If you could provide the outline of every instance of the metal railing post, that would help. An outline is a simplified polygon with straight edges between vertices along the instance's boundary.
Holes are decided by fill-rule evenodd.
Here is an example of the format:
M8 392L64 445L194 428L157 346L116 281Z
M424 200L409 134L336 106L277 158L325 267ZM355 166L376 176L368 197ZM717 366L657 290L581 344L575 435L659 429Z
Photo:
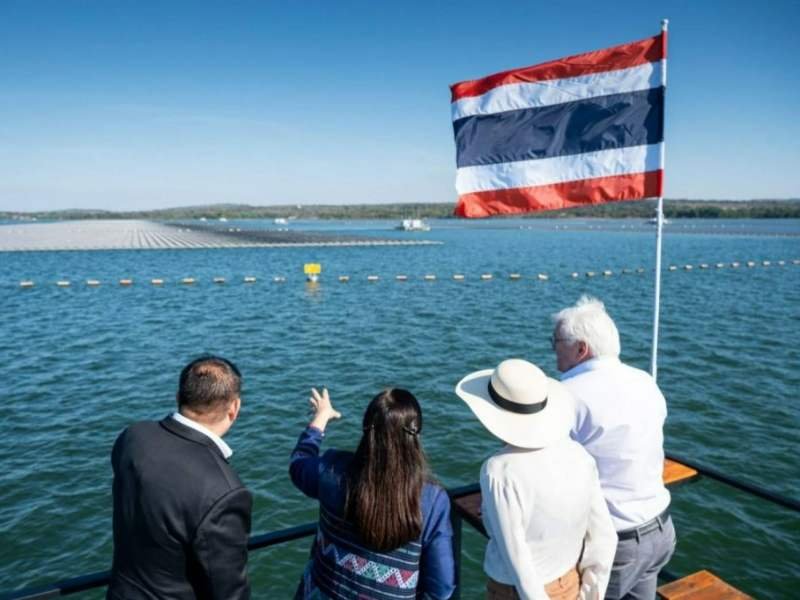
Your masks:
M461 561L463 520L457 510L451 510L450 517L453 533L453 550L455 574L455 589L453 595L451 596L452 600L460 600L461 596Z

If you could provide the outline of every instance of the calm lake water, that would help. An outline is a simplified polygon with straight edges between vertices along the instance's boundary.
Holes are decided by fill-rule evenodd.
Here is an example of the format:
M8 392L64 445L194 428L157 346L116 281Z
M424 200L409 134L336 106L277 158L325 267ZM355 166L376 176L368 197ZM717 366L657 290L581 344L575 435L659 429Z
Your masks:
M227 439L235 451L233 463L254 495L254 534L315 520L317 506L294 489L287 476L288 456L305 421L309 387L327 385L345 418L330 426L326 447L353 447L360 433L360 419L367 401L386 385L408 387L421 399L426 419L424 442L437 476L449 487L476 481L482 460L498 447L452 390L462 375L509 357L524 357L557 376L549 343L550 315L587 292L602 299L621 330L623 361L649 368L652 313L654 232L645 226L626 221L505 221L494 222L435 221L429 233L402 234L388 222L293 222L289 227L384 236L413 236L445 242L437 246L12 253L0 254L0 371L3 383L0 429L0 592L109 568L111 552L110 449L117 434L132 420L161 418L172 410L179 369L202 351L222 354L238 363L245 380L242 415ZM669 402L666 448L795 498L800 496L800 348L800 265L800 221L719 221L679 221L665 227L659 382ZM800 547L799 516L706 479L673 489L673 514L680 542L669 570L682 575L705 567L759 598L795 598ZM311 541L307 539L252 554L250 568L255 598L291 598ZM464 598L482 598L484 540L466 527L463 558ZM322 262L322 282L315 287L304 283L304 262ZM127 276L137 281L130 289L113 283ZM31 291L18 288L24 278L38 282ZM55 280L72 279L72 288L57 289ZM163 288L144 283L155 277L167 280ZM104 282L96 289L82 284L91 277ZM183 276L198 279L194 286L178 285ZM213 285L215 275L229 278L226 285ZM259 278L255 284L241 283L245 274ZM520 282L507 279L512 271L524 275ZM494 273L493 281L480 281L480 273ZM465 281L452 281L452 273L464 273ZM367 283L369 274L381 275L380 282ZM396 273L410 276L407 282L394 281ZM351 275L350 283L339 283L339 274ZM537 273L548 273L549 281L536 281Z

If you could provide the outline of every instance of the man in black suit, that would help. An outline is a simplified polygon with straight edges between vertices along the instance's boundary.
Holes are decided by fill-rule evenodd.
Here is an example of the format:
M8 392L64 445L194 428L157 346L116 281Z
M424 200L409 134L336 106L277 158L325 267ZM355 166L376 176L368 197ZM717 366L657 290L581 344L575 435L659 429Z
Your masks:
M159 422L145 421L132 424L117 438L112 452L114 509L113 513L114 551L112 575L106 598L115 600L190 599L237 600L250 598L250 587L247 575L247 546L251 520L252 498L227 461L232 452L222 438L237 418L240 407L241 374L233 363L219 357L202 357L190 363L182 370L177 398L178 411Z

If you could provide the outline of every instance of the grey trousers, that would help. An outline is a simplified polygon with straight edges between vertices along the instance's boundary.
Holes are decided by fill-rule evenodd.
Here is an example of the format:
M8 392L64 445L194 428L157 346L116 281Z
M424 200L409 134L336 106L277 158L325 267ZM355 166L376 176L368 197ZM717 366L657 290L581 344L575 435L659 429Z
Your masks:
M676 543L675 532L671 517L668 517L660 529L650 532L640 537L619 541L617 547L605 600L654 600L656 596L657 580L658 573L669 561L674 551Z

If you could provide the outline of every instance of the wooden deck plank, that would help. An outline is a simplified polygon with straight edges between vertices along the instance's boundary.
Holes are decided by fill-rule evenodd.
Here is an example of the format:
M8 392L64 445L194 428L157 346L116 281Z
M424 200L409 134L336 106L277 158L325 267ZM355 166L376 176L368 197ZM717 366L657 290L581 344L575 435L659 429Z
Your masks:
M699 476L698 472L694 469L670 459L664 459L663 480L665 485L671 485L691 480Z
M753 598L728 584L709 571L702 570L670 583L658 587L658 597L663 600L753 600Z

